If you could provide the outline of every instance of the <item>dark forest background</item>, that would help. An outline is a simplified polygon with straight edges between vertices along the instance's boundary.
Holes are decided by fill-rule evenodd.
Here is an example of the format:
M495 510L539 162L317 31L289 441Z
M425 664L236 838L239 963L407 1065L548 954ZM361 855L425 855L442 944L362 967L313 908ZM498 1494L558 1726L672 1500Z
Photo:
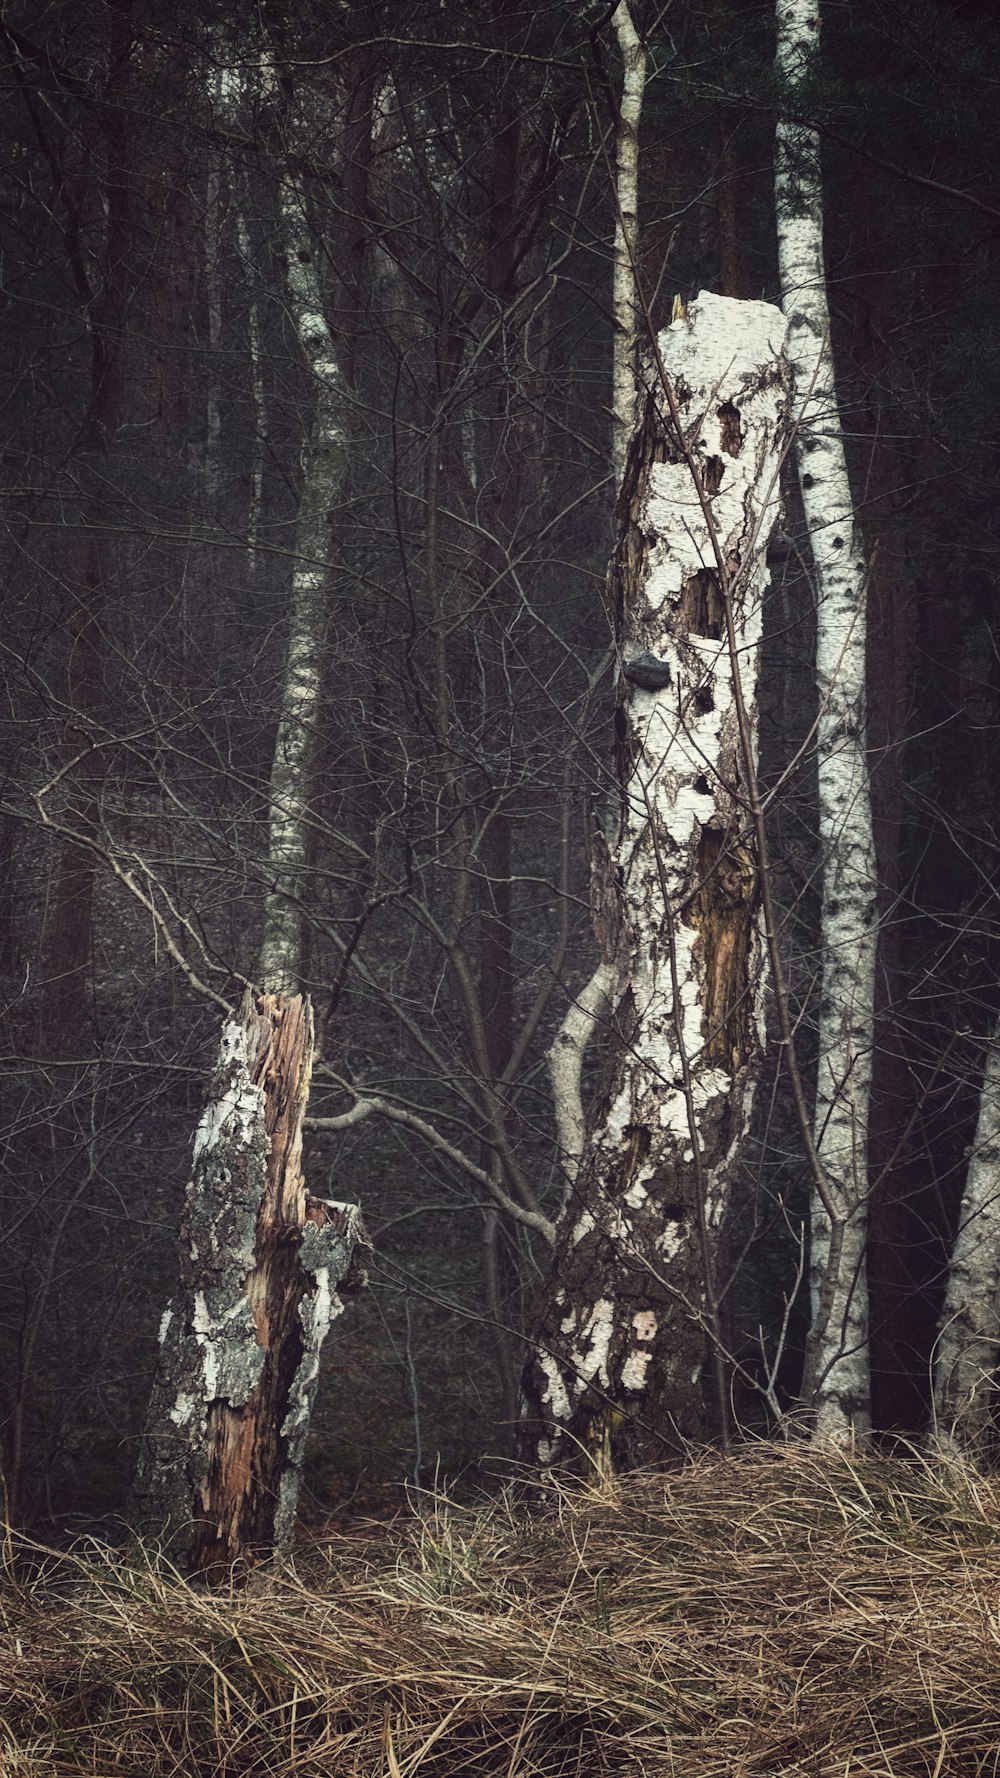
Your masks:
M525 1312L546 1256L477 1184L501 1132L543 1212L554 1215L560 1191L544 1049L594 960L587 901L589 840L611 772L611 631L603 584L613 531L610 437L613 96L620 78L609 8L567 3L267 5L256 22L228 5L10 3L0 24L0 586L0 817L4 864L0 904L0 1413L3 1473L13 1515L45 1527L122 1509L176 1256L176 1224L222 1005L237 1002L256 953L267 881L266 815L303 457L316 405L287 298L278 180L288 168L304 193L329 321L350 387L350 471L329 527L329 631L303 915L323 1054L310 1111L343 1116L363 1093L389 1110L310 1136L306 1174L316 1195L360 1201L374 1245L371 1285L330 1335L309 1474L317 1510L357 1480L456 1475L509 1452ZM1000 197L995 194L1000 48L985 4L827 4L813 120L822 131L834 346L858 508L870 557L869 710L882 917L871 1151L874 1409L881 1432L917 1435L926 1423L932 1344L997 994L1000 461ZM655 325L701 288L775 300L771 9L729 0L635 7L651 56L642 131L641 280ZM791 489L766 613L760 738L785 945L804 1058L809 1056L817 917L810 583ZM807 1188L793 1118L770 1060L730 1242L732 1346L748 1369L783 1313ZM235 53L253 70L265 27L281 73L275 91L229 104L223 72ZM793 1312L784 1386L794 1392L804 1330ZM758 1398L736 1403L747 1431L767 1430Z

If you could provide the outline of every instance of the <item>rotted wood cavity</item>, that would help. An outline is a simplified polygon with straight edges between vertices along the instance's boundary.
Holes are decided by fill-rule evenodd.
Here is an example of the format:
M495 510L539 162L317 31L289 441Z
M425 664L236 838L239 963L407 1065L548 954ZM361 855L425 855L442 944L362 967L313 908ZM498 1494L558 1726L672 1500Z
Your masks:
M725 609L718 585L717 576L713 570L705 568L697 571L683 584L680 605L681 627L689 633L716 640L721 639L724 633Z
M744 439L742 424L738 408L733 401L727 401L721 405L717 411L720 424L721 448L730 457L738 457L742 451Z
M625 1127L620 1163L613 1178L608 1181L609 1195L615 1196L627 1191L649 1154L651 1147L651 1132L645 1124L633 1124Z
M752 855L746 848L728 841L719 831L706 826L701 833L698 852L699 888L687 910L687 922L698 930L701 952L702 1018L704 1034L703 1062L735 1076L755 1053L757 1039L753 1021L753 999L749 971L758 904L759 882Z

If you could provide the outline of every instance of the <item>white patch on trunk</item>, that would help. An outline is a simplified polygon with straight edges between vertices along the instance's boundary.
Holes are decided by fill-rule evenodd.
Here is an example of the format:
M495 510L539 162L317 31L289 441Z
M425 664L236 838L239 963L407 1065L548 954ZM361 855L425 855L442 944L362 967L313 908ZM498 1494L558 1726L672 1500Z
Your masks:
M653 1355L648 1351L636 1349L629 1352L621 1371L621 1383L624 1391L635 1392L640 1391L645 1385L646 1374Z
M668 1261L678 1255L685 1243L685 1234L681 1224L671 1221L666 1223L665 1227L656 1240L656 1247L663 1260Z
M169 1412L169 1418L179 1429L189 1424L195 1408L195 1403L192 1397L184 1393L180 1393Z
M536 1355L538 1364L546 1380L546 1386L541 1397L542 1405L548 1407L554 1420L563 1423L569 1419L571 1408L570 1398L560 1368L555 1359L550 1356L548 1352L538 1351Z
M602 1297L595 1302L581 1331L583 1340L589 1340L589 1349L583 1351L582 1346L573 1353L574 1366L580 1378L590 1384L596 1378L603 1388L609 1387L608 1358L615 1324L613 1303L610 1299Z
M656 1314L650 1310L640 1310L633 1315L632 1324L634 1335L638 1345L630 1351L622 1368L621 1378L624 1389L630 1392L640 1391L645 1385L646 1374L652 1358L652 1350L642 1350L643 1345L652 1345L659 1324Z

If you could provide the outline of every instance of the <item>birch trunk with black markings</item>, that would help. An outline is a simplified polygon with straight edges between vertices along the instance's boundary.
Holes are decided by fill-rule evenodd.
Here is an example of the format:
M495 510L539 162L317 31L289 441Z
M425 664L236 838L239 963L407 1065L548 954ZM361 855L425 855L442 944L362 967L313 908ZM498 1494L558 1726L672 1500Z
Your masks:
M812 1316L802 1395L818 1438L850 1443L870 1431L869 1324L865 1255L868 1221L868 1116L874 1040L877 882L867 750L866 675L866 564L852 498L835 382L823 243L823 210L819 136L801 124L783 120L778 124L775 179L779 269L795 395L795 446L802 502L813 556L817 599L816 675L820 703L816 738L822 878L817 1088L813 1139L826 1186L812 1203L810 1273ZM819 57L819 0L777 0L777 67L792 109L806 108Z
M747 805L747 767L738 710L741 692L752 746L755 735L756 675L767 540L778 513L778 479L786 432L785 322L777 308L704 294L658 340L684 437L680 440L662 387L652 386L628 457L611 578L617 609L620 680L615 726L620 802L619 831L596 839L592 886L594 926L612 985L605 1081L571 1185L551 1271L539 1303L523 1380L522 1459L542 1468L586 1457L601 1470L661 1459L706 1434L723 1409L719 1336L714 1265L760 1055L764 980L756 850Z

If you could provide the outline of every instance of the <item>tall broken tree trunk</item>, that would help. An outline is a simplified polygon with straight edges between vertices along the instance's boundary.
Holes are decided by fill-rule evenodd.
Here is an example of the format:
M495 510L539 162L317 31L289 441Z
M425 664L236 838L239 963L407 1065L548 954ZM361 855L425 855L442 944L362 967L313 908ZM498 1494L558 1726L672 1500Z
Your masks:
M978 1120L954 1244L935 1357L933 1402L935 1427L942 1444L961 1447L973 1455L983 1454L996 1430L993 1414L995 1377L1000 1361L1000 1026L996 1026L988 1046Z
M311 1004L297 994L303 972L303 876L306 862L309 789L319 717L330 595L330 512L342 490L347 467L347 388L325 313L303 196L286 166L278 179L290 308L316 396L296 529L287 647L268 797L267 885L256 976L263 992L246 994L239 1015L224 1026L217 1071L197 1134L181 1232L181 1288L161 1324L159 1364L133 1489L132 1520L145 1531L167 1536L182 1550L188 1569L210 1578L229 1571L235 1559L252 1559L285 1547L291 1538L322 1343L342 1305L336 1287L364 1283L354 1252L367 1243L357 1206L309 1197L301 1169L302 1132L313 1062L314 1037ZM237 113L243 89L234 65L215 82L219 101ZM261 80L271 93L278 85L266 58Z
M343 1305L337 1291L363 1282L356 1255L365 1238L357 1209L308 1196L301 1169L302 1124L308 1096L313 1054L312 1014L307 1000L246 994L238 1016L226 1023L207 1105L198 1127L182 1225L180 1287L161 1324L159 1371L152 1395L133 1488L132 1519L151 1534L168 1540L189 1572L211 1579L230 1569L235 1559L265 1556L289 1543L294 1522L305 1443L323 1339Z
M621 806L619 832L596 840L592 890L595 932L615 984L605 1081L560 1225L554 1263L540 1301L523 1382L522 1459L543 1466L586 1458L603 1470L657 1460L704 1436L726 1410L715 1271L718 1246L760 1054L764 978L755 840L747 803L755 743L756 674L767 539L778 513L777 485L786 426L785 321L773 306L704 295L658 339L663 377L652 387L630 453L619 509L620 532L611 578L617 604L621 672L615 725Z

